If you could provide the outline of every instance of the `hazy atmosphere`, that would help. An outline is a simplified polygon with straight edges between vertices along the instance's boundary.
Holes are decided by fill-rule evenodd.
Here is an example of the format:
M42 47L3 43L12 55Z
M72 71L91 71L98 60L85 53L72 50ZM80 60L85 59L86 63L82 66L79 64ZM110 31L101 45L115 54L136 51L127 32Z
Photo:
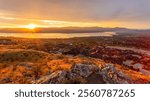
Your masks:
M150 14L150 1L148 0L0 0L0 27L23 27L31 23L35 23L38 27L59 27L74 26L85 27L89 26L110 27L122 27L133 28L146 29L150 28L150 22L149 18Z
M150 82L150 10L150 0L0 0L0 84L149 84ZM126 93L120 93L125 95Z

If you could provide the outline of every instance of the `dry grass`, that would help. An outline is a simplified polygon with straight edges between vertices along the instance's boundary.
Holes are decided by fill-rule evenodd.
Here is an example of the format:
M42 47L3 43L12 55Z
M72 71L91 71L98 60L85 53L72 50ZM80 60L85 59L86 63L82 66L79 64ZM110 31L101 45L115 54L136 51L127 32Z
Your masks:
M102 68L105 63L107 62L99 59L81 56L68 57L64 55L53 54L49 54L45 52L39 51L40 50L44 49L42 48L44 47L40 46L41 43L36 40L37 41L32 40L31 42L27 42L29 41L25 39L15 39L15 42L13 40L14 44L16 41L18 44L19 45L0 45L0 83L15 83L25 84L32 83L32 81L36 80L42 77L50 74L55 71L62 70L64 70L69 71L71 67L75 64L81 63L86 64L93 64L99 67L100 68ZM124 67L119 65L115 65L116 68L132 78L136 83L149 83L150 81L150 76L144 75L137 71L131 70L133 69L128 69ZM49 43L47 46L47 47L51 47ZM56 42L54 41L53 41L54 43Z

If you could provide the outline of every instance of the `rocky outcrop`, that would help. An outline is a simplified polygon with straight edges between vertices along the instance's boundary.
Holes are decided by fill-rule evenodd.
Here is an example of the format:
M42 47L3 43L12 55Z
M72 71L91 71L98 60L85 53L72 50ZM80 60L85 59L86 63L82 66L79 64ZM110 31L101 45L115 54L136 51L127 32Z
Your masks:
M95 84L114 83L121 83L119 84L126 83L132 83L129 77L122 72L115 69L117 68L111 64L107 64L101 67L95 66L97 65L85 64L76 64L74 65L73 65L70 71L61 70L54 72L47 76L43 77L38 80L37 80L32 83L41 84L72 84L76 84L80 83L89 84Z
M104 61L100 59L96 58L86 57L82 55L75 56L71 56L59 54L51 54L39 51L34 50L14 49L16 50L8 49L3 49L5 50L0 50L0 83L28 84L32 83L33 84L109 84L107 83L114 84L136 83L149 83L150 81L149 71L148 71L144 69L140 69L139 71L128 68L124 66L120 65L114 63L108 64L109 61Z
M103 77L103 80L107 83L111 83L109 84L116 83L120 84L133 83L130 81L132 81L129 76L128 76L122 72L116 69L113 65L109 64L106 64L104 68L102 69L100 73Z

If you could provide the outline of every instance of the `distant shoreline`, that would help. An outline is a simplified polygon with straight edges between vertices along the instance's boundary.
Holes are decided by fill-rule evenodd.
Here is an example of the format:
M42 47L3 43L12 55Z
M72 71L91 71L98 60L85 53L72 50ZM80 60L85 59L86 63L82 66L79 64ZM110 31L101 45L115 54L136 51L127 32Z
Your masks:
M104 32L110 32L125 33L150 33L150 29L144 29L146 30L142 29L144 30L140 29L135 29L121 28L117 27L115 28L111 28L95 27L63 27L59 28L55 27L50 27L52 28L38 28L31 30L30 30L26 28L0 28L0 33L89 33Z
M56 39L54 38L60 39L73 38L88 37L96 37L101 36L112 37L112 36L117 34L114 32L99 32L95 33L0 33L0 37L10 37L25 38L34 38L39 39L37 38L45 39L49 39L47 38L52 39Z

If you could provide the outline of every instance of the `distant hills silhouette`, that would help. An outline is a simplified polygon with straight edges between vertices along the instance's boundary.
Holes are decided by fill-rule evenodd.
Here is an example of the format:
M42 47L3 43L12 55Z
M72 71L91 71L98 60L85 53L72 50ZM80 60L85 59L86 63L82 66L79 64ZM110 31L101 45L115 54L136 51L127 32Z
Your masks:
M0 33L88 33L92 32L90 33L95 32L110 32L108 31L112 32L110 31L121 33L150 33L150 29L145 30L135 29L122 28L118 27L114 28L110 28L96 27L51 27L49 28L37 28L33 30L32 30L25 28L0 28Z

